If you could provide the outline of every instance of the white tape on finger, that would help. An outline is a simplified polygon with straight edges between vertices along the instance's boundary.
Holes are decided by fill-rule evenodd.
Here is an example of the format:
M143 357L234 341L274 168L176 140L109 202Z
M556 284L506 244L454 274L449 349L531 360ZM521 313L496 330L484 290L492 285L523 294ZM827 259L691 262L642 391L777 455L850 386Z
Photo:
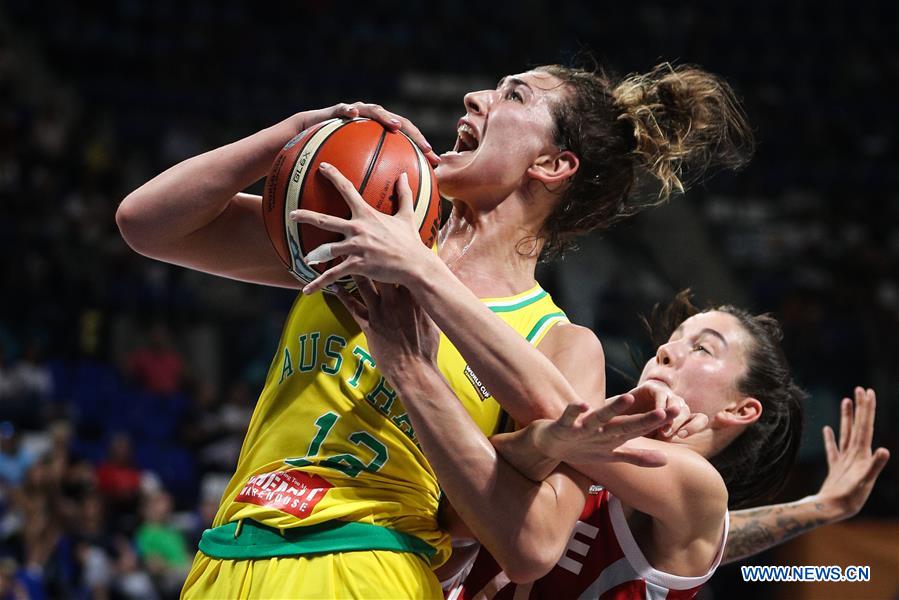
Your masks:
M321 245L308 253L305 259L307 265L311 266L327 262L333 260L334 258L332 251L333 243L327 243Z

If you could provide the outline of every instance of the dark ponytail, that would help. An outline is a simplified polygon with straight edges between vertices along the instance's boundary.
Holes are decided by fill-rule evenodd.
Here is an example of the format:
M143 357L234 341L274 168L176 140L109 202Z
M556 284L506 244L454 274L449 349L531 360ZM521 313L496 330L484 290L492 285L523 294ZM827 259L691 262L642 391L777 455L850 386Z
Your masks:
M721 474L728 487L730 508L742 508L771 498L783 488L798 453L803 425L803 402L808 396L793 380L786 358L780 345L782 331L778 322L770 314L753 315L742 309L731 306L721 306L714 309L735 316L754 340L747 355L747 372L736 385L742 395L758 399L762 404L762 415L729 445L709 460Z

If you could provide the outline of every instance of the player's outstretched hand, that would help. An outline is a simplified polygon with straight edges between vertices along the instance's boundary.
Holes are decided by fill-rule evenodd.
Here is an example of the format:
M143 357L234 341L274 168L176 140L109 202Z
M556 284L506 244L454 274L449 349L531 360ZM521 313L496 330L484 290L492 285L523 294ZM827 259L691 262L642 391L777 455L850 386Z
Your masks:
M635 402L634 396L629 393L611 398L600 408L592 408L585 403L575 403L568 406L559 418L537 420L529 426L535 428L534 438L537 448L547 457L574 464L583 464L600 460L625 462L642 466L657 467L666 464L665 454L659 451L630 447L626 443L636 437L643 436L658 429L673 419L677 413L675 408L652 408L646 412L627 414Z
M828 474L816 496L834 513L833 522L846 519L857 514L867 500L876 480L889 458L889 451L882 446L872 453L872 443L876 402L876 396L874 390L856 387L854 391L855 404L848 398L843 399L841 405L841 418L838 445L832 427L826 426L822 429L828 465Z
M422 242L414 222L413 198L406 173L401 174L396 183L399 204L397 213L393 216L382 213L365 202L353 185L336 167L322 162L320 171L338 190L351 210L351 219L346 219L302 209L291 212L289 218L297 222L309 224L322 229L342 234L345 238L340 241L321 245L306 256L306 263L312 265L327 262L338 257L345 257L344 261L329 269L303 288L303 293L310 294L327 287L345 275L357 275L381 282L408 284L418 277L422 277L428 261L438 259Z

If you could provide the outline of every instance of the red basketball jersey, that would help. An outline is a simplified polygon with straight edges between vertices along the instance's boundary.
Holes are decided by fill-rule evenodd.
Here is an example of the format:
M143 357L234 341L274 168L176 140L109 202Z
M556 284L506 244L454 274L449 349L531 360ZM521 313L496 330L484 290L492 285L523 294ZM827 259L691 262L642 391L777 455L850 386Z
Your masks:
M568 543L566 550L554 568L545 576L529 584L513 584L486 549L481 548L474 560L443 586L448 600L525 600L552 599L629 600L635 599L656 600L685 600L694 598L701 586L711 577L721 560L727 533L727 518L719 548L709 572L699 577L684 577L669 574L652 568L639 548L629 528L619 501L605 489L590 497Z

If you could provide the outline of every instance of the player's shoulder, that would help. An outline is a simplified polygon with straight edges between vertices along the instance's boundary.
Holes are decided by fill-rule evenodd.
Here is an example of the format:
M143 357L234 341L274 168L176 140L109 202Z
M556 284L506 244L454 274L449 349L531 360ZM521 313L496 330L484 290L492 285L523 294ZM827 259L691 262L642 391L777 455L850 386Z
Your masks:
M581 396L586 398L605 393L605 358L602 344L593 331L585 327L568 323L559 323L546 334L537 347L539 351L555 365Z
M583 326L568 322L557 324L549 330L537 346L545 355L564 355L595 364L599 361L604 362L604 353L601 341L591 329Z
M728 501L728 491L722 476L714 465L694 450L679 444L665 443L665 450L670 466L677 471L667 505L673 510L669 514L669 526L674 522L681 533L689 537L712 536L708 539L715 543L718 530L715 524L726 518Z

